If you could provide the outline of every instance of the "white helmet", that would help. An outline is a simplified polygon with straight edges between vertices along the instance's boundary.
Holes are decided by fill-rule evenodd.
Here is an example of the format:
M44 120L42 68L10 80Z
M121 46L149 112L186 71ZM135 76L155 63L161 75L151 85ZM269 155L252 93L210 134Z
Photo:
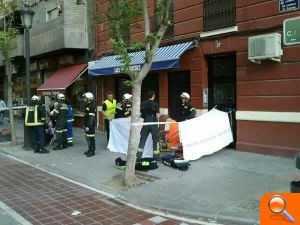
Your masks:
M126 92L123 96L123 100L131 100L132 99L132 95L127 93Z
M60 100L65 100L65 95L61 93L57 95L57 99Z
M190 95L186 92L183 92L180 96L181 99L190 99Z
M86 92L83 96L89 100L93 100L94 97L92 93L90 92Z
M33 101L39 101L39 100L38 96L34 95L31 97L32 102Z

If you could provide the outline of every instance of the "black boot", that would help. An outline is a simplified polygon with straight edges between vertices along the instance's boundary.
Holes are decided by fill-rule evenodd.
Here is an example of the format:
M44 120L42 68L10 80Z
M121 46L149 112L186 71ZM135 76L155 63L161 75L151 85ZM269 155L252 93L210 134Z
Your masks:
M49 150L48 150L44 148L43 148L41 149L40 149L39 153L49 153Z
M34 153L39 153L40 150L39 147L34 147Z
M83 153L86 155L90 153L90 150L88 150Z
M54 147L53 150L62 150L63 149L61 145L58 145Z
M95 151L91 151L85 155L88 157L91 157L95 155Z

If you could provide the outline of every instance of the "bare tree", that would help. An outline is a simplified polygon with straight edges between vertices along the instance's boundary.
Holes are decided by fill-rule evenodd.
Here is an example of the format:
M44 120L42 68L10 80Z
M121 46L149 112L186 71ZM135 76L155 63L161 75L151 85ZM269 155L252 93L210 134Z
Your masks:
M14 14L18 7L18 0L11 0L7 1L3 0L0 3L0 17L2 17L3 23L3 28L0 32L0 44L5 63L5 72L7 80L8 100L9 115L11 130L11 141L14 146L17 142L16 141L16 136L12 104L12 70L11 47L11 43L18 33L18 29L13 27L13 23L15 14Z
M133 101L131 119L131 124L138 123L140 119L141 91L142 82L150 70L154 56L167 29L168 25L170 25L170 17L169 13L173 0L157 0L155 8L156 22L159 28L155 30L151 29L150 23L148 1L146 0L108 0L109 7L105 14L101 19L102 22L108 22L110 30L110 42L112 45L114 52L119 55L122 63L121 72L128 74L131 79ZM131 125L126 167L124 181L125 186L128 188L134 187L136 183L135 168L137 148L139 139L139 127ZM132 60L128 52L133 50L137 51L142 49L145 50L145 59L140 71L132 71L130 65ZM130 35L130 28L140 29L144 29L144 39L141 41L131 42L127 40L128 35ZM144 22L144 28L139 23Z

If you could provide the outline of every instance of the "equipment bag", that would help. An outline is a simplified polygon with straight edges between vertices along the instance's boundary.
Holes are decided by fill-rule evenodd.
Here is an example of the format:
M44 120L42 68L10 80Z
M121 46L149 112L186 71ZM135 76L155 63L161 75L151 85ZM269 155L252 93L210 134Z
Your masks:
M143 171L148 170L153 170L158 168L157 161L156 159L152 158L143 158L139 160L137 160L135 168L137 170Z
M158 168L157 164L157 160L152 158L143 158L139 160L137 160L135 168L137 170L143 171L156 169ZM115 161L116 168L121 170L125 170L126 166L126 161L122 159L120 158L122 157L118 157Z
M162 158L162 163L166 165L177 169L180 170L184 171L188 170L188 169L191 164L186 160L180 157L176 157L175 155L166 155L166 156Z

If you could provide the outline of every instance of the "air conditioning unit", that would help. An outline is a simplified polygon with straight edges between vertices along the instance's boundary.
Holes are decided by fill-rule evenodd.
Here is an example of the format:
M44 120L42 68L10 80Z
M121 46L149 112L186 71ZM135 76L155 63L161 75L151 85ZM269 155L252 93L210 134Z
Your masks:
M280 62L281 57L283 53L281 46L281 34L279 33L272 33L270 34L262 35L249 37L248 42L248 59L253 62L260 63L262 59L263 60L268 59Z

